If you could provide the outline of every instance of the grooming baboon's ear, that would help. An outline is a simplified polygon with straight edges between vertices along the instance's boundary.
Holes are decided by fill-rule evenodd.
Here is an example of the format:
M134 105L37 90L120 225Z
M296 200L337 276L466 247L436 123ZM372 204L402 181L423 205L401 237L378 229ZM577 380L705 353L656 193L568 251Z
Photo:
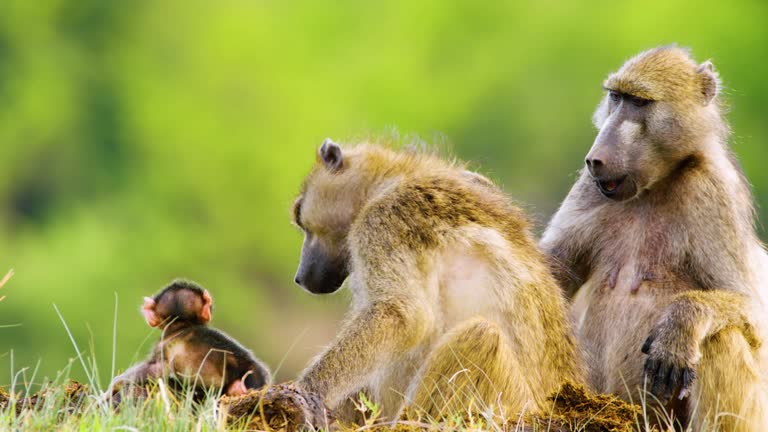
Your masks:
M715 71L713 63L710 61L706 61L699 66L697 70L701 83L701 89L704 100L704 104L707 105L711 102L718 93L719 79Z
M318 153L320 158L327 169L331 171L337 171L343 166L343 159L341 147L329 138L326 138L320 148Z

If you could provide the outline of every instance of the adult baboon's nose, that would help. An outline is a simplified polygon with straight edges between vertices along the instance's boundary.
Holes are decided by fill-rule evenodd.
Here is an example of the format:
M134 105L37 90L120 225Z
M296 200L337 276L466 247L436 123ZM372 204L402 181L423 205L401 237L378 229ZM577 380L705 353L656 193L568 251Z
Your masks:
M298 273L297 273L294 278L294 281L297 285L302 286L302 280Z
M594 177L600 177L604 170L605 164L601 159L588 157L584 160L590 173Z

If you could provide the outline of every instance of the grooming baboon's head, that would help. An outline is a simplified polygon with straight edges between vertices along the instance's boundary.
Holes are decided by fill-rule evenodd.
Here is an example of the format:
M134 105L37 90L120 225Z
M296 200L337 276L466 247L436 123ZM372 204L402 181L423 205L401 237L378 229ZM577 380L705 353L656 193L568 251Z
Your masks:
M295 202L293 210L293 222L304 232L304 241L301 254L301 260L295 278L295 282L310 292L316 294L325 294L337 291L349 274L349 254L347 240L350 227L362 204L362 192L365 187L352 168L355 162L355 157L343 151L341 147L327 138L318 151L316 165L305 181L300 195Z
M664 181L679 164L704 149L696 148L702 137L723 126L715 100L720 84L711 61L697 64L684 49L673 47L661 47L644 52L629 60L619 70L608 77L604 84L606 92L593 117L593 122L600 132L586 158L587 168L603 196L619 201L635 197L645 190L652 189L659 181Z

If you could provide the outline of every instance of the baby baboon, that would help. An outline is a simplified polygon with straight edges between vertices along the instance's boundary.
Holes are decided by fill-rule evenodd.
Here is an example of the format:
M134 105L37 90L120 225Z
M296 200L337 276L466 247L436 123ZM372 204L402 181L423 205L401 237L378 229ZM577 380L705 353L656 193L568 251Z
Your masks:
M565 313L565 302L537 247L524 214L489 180L433 156L411 152L398 152L369 143L344 149L327 139L319 150L317 164L306 179L294 208L294 222L306 235L295 282L314 294L333 293L349 277L353 297L351 315L333 343L301 374L299 385L322 395L330 408L336 408L365 388L383 407L383 414L391 419L397 414L406 398L412 407L434 417L466 412L472 406L513 415L523 410L541 407L547 395L565 380L581 380L581 366Z
M225 334L206 325L211 319L212 299L208 291L191 281L175 280L153 297L146 297L142 310L148 325L163 328L162 338L146 361L129 369L113 381L113 386L122 383L142 384L149 380L171 375L176 381L193 384L198 390L221 389L228 395L237 395L246 393L248 389L256 389L270 383L270 373L266 366L252 356L250 351Z
M765 346L768 258L755 232L751 190L727 144L729 129L722 116L718 95L720 83L711 62L696 64L685 49L664 46L637 55L604 82L606 93L593 118L599 133L586 159L586 167L545 232L541 245L551 257L554 269L567 293L573 297L571 313L582 347L590 357L590 380L595 389L638 401L643 384L682 423L692 418L694 431L716 422L726 430L765 430L768 426L767 351Z

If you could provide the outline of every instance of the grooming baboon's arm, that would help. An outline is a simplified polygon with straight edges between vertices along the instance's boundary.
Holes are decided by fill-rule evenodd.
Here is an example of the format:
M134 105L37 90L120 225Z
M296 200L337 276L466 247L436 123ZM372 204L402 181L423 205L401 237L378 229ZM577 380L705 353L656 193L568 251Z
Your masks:
M585 282L591 271L590 256L591 252L590 245L594 244L594 234L584 227L589 225L585 223L591 216L584 207L584 202L589 202L594 192L586 186L592 186L591 182L578 181L573 187L550 222L540 242L540 247L546 254L550 268L566 296L570 299ZM586 172L582 171L581 177L587 176Z
M313 363L302 375L298 383L307 390L319 393L324 396L328 404L333 407L365 382L360 381L388 362L392 354L405 352L420 342L422 337L416 330L420 325L416 322L422 316L422 312L412 307L391 302L374 303L356 314L354 318L348 321L335 340Z
M572 298L578 290L585 282L589 272L587 262L580 254L567 250L567 245L564 240L563 243L551 245L551 247L547 247L542 244L543 249L547 255L547 259L551 272L555 277L564 293L567 298Z
M748 343L755 349L762 343L748 314L750 309L749 299L744 295L732 291L720 290L693 290L680 293L667 308L658 323L653 329L642 347L642 352L648 354L645 366L648 389L662 400L669 400L672 396L684 397L688 394L695 378L695 367L701 358L701 344L725 329L739 329Z

